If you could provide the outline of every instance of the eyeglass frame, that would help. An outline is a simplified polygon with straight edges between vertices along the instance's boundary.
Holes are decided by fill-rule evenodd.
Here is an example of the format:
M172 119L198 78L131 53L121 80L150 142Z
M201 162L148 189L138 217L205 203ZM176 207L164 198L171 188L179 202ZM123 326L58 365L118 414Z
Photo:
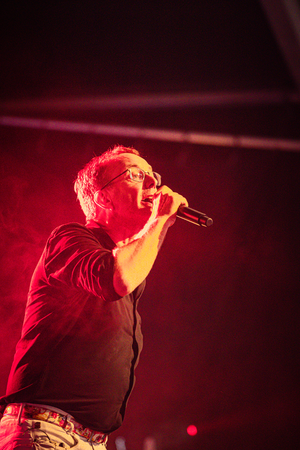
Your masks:
M108 182L100 189L101 191L105 188L112 182L116 179L124 174L128 171L130 176L130 179L135 182L142 183L145 179L146 174L150 176L152 176L152 174L156 182L156 187L160 187L161 185L161 175L156 172L152 172L144 171L144 170L137 167L132 167L137 169L143 173L143 179L141 180L137 180L132 177L131 168L132 170L131 166L130 168L126 168L123 172L112 179Z

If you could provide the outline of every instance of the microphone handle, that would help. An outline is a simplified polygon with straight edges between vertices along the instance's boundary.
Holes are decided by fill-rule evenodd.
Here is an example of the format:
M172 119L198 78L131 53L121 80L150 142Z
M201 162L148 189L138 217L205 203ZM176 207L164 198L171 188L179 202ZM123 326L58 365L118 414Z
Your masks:
M209 218L206 214L203 213L188 207L182 205L179 208L176 215L180 218L184 220L188 221L200 226L207 227L212 225L213 223L213 219Z

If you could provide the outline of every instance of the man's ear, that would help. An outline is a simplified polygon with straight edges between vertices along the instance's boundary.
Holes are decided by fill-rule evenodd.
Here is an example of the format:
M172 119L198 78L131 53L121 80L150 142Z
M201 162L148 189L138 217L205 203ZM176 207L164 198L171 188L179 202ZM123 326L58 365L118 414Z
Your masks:
M94 193L94 200L95 204L104 209L111 209L111 200L109 195L107 191L102 191L100 190Z

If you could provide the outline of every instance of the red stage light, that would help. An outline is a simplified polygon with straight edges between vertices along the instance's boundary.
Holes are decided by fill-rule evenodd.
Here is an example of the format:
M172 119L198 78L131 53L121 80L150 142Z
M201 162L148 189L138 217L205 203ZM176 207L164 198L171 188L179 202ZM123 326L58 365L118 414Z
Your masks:
M189 425L187 428L187 433L191 436L195 436L197 433L197 427L194 425Z

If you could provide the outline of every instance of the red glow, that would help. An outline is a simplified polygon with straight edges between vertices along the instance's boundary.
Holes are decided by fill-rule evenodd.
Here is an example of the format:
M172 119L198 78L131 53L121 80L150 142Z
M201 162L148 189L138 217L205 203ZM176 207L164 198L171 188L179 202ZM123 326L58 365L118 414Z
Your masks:
M195 436L197 433L197 427L194 425L189 425L187 428L187 433L191 436Z

